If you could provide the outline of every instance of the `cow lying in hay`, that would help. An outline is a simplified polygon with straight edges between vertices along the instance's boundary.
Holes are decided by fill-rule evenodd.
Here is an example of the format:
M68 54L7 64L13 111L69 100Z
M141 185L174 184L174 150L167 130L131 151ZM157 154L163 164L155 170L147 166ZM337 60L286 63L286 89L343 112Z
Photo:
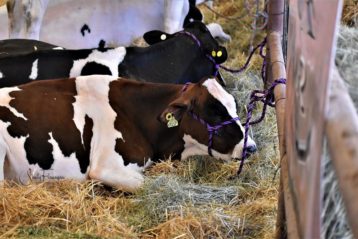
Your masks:
M22 86L0 89L0 177L25 183L32 179L38 178L45 173L48 178L66 178L84 180L89 178L126 191L134 191L143 184L142 171L153 162L168 158L183 159L193 155L208 155L209 149L214 157L229 160L233 158L240 158L243 148L243 128L237 117L237 107L233 96L226 92L222 86L214 79L206 79L194 84L187 85L144 83L110 76L94 75L75 78L33 82ZM256 151L256 144L249 138L248 151ZM216 132L210 132L210 126L219 126ZM220 127L222 122L227 122Z
M227 54L226 49L217 43L203 23L199 22L194 22L189 24L185 31L174 34L170 34L159 31L153 31L145 34L145 39L149 42L156 42L156 44L144 48L138 47L125 47L92 49L72 50L45 50L41 51L41 47L37 47L38 51L33 52L29 54L11 54L5 57L0 57L0 87L13 86L26 83L35 80L75 77L82 75L102 74L132 78L143 81L178 83L185 83L189 81L198 82L200 79L214 75L216 71L215 64L219 64L223 62L227 59ZM20 53L26 51L26 43L32 50L33 46L33 41L25 40L5 40L7 48L11 48L11 41L15 41L16 44L20 44L19 49ZM219 53L213 58L209 59L207 55L214 51Z

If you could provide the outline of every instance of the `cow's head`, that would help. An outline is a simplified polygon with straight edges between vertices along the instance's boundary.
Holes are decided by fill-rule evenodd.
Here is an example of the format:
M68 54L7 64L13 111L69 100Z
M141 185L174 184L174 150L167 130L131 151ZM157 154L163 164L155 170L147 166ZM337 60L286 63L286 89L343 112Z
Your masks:
M211 152L214 157L227 160L234 158L241 158L244 142L244 128L239 120L231 120L238 117L237 112L237 105L233 96L230 94L214 79L209 78L198 83L188 85L178 98L171 102L162 113L160 116L160 121L170 126L170 121L174 119L179 122L177 126L184 135L183 139L185 143L182 158L192 155L208 155L208 147L211 147ZM225 122L230 122L220 128L215 132L213 132L212 142L210 142L210 133L206 124L214 127L223 124ZM247 146L247 152L252 153L256 151L256 144L249 136Z
M210 55L214 59L217 64L221 64L227 60L227 52L225 47L219 45L217 41L213 37L208 29L205 24L199 21L195 21L188 24L184 29L184 31L189 33L193 35L194 37L192 37L189 35L183 34L179 32L172 34L167 33L157 30L152 31L145 33L143 37L146 42L150 45L165 41L172 38L177 37L185 37L192 41L193 44L198 44L194 38L195 37L200 43L202 49L205 54Z

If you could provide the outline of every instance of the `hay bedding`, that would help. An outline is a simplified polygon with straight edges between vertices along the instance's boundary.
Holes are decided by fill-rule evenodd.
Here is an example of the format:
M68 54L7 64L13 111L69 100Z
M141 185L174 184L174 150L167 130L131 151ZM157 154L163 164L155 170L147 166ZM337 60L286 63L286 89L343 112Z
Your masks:
M228 180L238 169L238 162L225 163L208 157L193 157L181 162L169 160L156 165L146 172L147 179L143 188L132 196L109 190L98 184L90 182L82 183L70 181L47 182L22 186L5 184L0 187L0 233L1 237L32 238L196 238L273 238L274 232L277 199L278 179L274 177L278 164L278 151L275 113L270 108L264 122L252 128L251 133L258 145L259 152L247 160L240 179ZM245 62L252 33L250 26L253 16L247 16L238 21L229 21L219 18L203 8L207 20L221 23L223 27L232 37L233 41L227 44L230 59L225 65L237 68ZM238 75L224 74L231 92L235 95L241 106L246 104L251 90L263 88L259 74L261 59L255 56L250 67L244 74ZM214 8L225 15L240 16L247 13L242 0L223 0ZM259 31L254 40L254 45L262 41L263 33ZM242 107L239 115L245 119L246 108Z

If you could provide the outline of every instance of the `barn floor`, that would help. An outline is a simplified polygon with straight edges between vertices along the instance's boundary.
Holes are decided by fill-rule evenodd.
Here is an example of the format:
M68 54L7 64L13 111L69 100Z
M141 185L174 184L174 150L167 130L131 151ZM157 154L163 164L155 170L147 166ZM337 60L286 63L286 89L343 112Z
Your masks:
M240 178L232 180L228 178L237 172L238 162L225 163L209 157L193 157L182 162L168 161L157 164L146 172L148 179L143 189L132 195L125 195L119 192L113 192L101 186L89 182L82 184L70 181L35 184L24 186L5 185L0 188L0 236L22 238L189 238L274 238L278 183L279 174L276 175L279 159L275 116L273 109L269 109L264 122L251 128L251 133L258 146L258 152L247 160ZM215 9L225 15L236 17L246 15L238 20L227 20L217 17L203 7L207 22L215 21L221 23L226 32L231 35L232 41L227 44L229 59L224 65L239 68L244 64L249 48L252 31L250 25L254 19L243 6L243 0L222 0L219 5L215 5ZM262 89L263 85L260 76L261 59L255 56L249 68L245 73L237 75L223 73L230 89L242 106L240 116L245 119L245 106L250 92L254 89ZM258 30L253 45L262 41L264 33ZM259 115L260 106L254 117Z

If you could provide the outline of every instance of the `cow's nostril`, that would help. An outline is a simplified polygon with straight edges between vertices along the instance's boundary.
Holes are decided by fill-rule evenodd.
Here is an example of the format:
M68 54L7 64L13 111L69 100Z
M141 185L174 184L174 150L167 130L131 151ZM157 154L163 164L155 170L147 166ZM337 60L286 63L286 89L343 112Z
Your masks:
M256 145L252 145L248 146L246 150L247 150L247 152L251 154L256 152L257 150L257 149Z

